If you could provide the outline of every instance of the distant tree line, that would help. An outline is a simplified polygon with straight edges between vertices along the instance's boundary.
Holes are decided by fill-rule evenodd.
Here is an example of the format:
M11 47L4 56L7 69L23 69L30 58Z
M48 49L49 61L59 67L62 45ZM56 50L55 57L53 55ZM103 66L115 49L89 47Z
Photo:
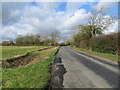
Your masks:
M9 41L4 41L1 43L0 44L2 46L14 46L16 44L11 40L7 40Z
M58 40L57 42L60 33L58 31L54 31L51 33L50 34L48 37L44 38L39 35L41 34L34 34L22 36L18 36L14 41L14 43L12 40L8 41L4 41L0 44L3 46L14 46L12 45L21 46L53 46L58 45Z
M16 45L21 46L21 45L26 46L32 46L33 44L33 46L37 45L35 46L40 45L40 35L36 34L37 35L31 35L21 36L17 37L15 41L16 43Z

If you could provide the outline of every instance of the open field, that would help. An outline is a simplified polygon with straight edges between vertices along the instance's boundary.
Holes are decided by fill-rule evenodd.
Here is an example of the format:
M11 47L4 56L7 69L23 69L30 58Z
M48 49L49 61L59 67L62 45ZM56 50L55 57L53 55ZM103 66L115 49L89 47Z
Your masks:
M5 69L4 67L3 72L3 83L2 81L3 88L45 88L49 83L51 76L51 64L53 63L55 56L55 54L58 49L58 47L53 47L53 48L42 51L35 51L30 53L33 54L36 56L33 61L34 62L29 63L31 64L24 67L16 68L11 68Z
M120 56L115 55L111 54L98 52L86 50L87 49L82 49L74 47L70 47L76 50L82 51L87 53L90 54L98 56L103 58L117 62L118 62L118 61L120 57ZM119 62L120 62L120 61L119 60Z
M48 46L0 46L0 49L2 49L2 57L1 55L0 60L7 58L12 58L14 56L20 55L24 54L33 50L45 48Z

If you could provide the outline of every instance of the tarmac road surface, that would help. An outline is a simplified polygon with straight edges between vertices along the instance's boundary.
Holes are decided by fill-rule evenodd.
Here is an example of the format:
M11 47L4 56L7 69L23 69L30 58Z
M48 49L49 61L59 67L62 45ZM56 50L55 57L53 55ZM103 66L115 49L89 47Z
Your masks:
M104 58L101 58L84 53L76 51L66 46L65 47L61 47L57 55L57 57L61 58L62 63L66 69L66 73L63 76L63 84L64 88L118 88L118 63L103 59Z

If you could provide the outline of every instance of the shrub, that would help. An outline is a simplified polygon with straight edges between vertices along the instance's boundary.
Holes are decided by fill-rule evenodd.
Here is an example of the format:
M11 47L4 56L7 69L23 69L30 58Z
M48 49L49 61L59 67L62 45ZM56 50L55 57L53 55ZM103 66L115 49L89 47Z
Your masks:
M106 35L93 38L90 40L90 44L93 51L95 51L105 53L117 54L118 52L118 34L116 33L117 34Z
M80 48L86 49L90 49L90 45L89 40L82 40L80 43Z

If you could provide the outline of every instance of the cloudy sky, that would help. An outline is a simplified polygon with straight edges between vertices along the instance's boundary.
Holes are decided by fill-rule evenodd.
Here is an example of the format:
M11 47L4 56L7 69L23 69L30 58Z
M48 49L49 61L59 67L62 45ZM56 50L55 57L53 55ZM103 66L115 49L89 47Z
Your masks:
M110 13L108 13L109 16L114 13L118 11L118 3L113 0L108 0L110 2L103 2L107 0L98 0L95 2L96 0L91 0L91 2L68 2L70 1L64 2L66 1L62 2L33 2L35 1L27 2L2 2L2 5L0 2L0 6L2 7L2 15L0 19L2 19L2 28L1 30L2 34L2 38L0 41L0 42L4 40L14 40L17 36L21 35L34 34L48 35L55 30L57 30L60 32L60 36L64 39L69 39L73 32L75 31L71 28L80 24L86 24L86 19L85 17L91 12L91 8L100 8L100 6L105 6L105 8L110 8ZM108 33L117 32L118 24L118 22L116 22L106 30L105 33ZM117 1L119 0L115 0Z

